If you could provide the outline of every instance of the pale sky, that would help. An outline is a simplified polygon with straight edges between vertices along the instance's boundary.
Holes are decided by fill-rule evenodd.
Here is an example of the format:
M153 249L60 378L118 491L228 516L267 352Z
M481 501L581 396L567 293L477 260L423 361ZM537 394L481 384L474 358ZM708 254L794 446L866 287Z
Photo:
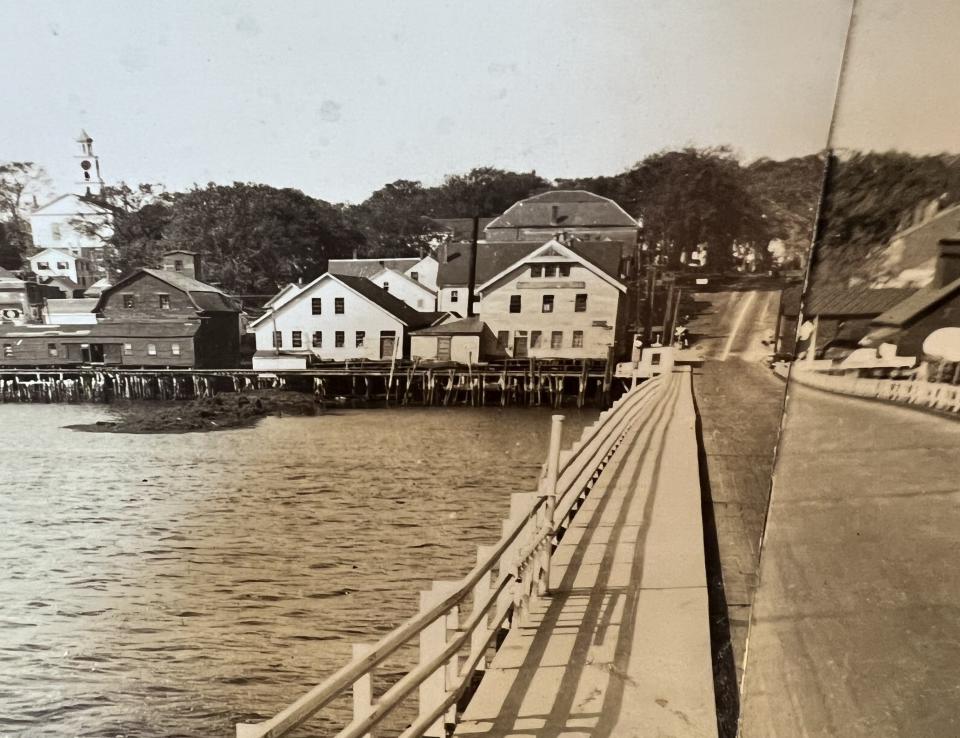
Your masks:
M960 0L859 0L853 25L832 143L839 148L885 151L895 149L916 153L960 152L960 62L958 58L958 36L960 32Z
M825 147L850 9L850 0L544 0L335 2L331 0L55 2L0 0L0 64L4 70L0 160L32 160L45 166L58 183L72 183L74 140L82 127L93 136L107 182L161 182L176 190L196 183L250 181L294 187L331 201L358 201L387 182L404 177L435 185L443 175L485 165L538 173L549 178L615 174L658 149L730 143L747 158L804 155Z

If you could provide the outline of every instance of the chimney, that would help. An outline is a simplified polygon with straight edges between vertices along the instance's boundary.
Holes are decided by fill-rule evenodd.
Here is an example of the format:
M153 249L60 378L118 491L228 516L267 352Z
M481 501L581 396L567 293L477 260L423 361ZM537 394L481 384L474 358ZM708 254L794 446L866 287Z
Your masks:
M936 288L940 288L960 279L960 239L942 239L939 243L938 254L932 286Z

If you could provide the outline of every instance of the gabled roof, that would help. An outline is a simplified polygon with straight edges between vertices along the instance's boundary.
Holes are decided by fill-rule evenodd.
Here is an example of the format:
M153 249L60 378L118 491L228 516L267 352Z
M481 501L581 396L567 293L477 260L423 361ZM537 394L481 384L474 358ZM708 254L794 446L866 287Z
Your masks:
M103 277L95 282L86 289L83 295L97 298L100 296L105 289L106 289L113 285L107 277Z
M64 276L54 276L41 279L41 284L57 286L65 288L74 291L78 289L80 285L76 282L68 277Z
M489 230L500 228L526 228L605 227L638 227L638 222L613 200L582 190L556 190L539 194L516 203L485 227Z
M483 290L515 270L522 265L539 257L561 256L579 261L591 271L621 291L626 292L626 285L619 280L618 269L611 273L580 252L583 250L583 245L577 250L556 240L552 240L539 246L533 251L521 257L513 263L508 265L500 272L492 276L482 283L478 282L477 290ZM617 263L619 267L620 242L595 242L608 245L615 244L617 256Z
M484 332L486 325L478 316L474 316L435 325L415 331L411 334L416 336L431 335L441 336L464 335L479 335Z
M385 268L368 278L372 281L378 280L382 275L387 274L392 279L403 280L417 287L432 296L436 296L436 292L422 283L413 279L406 274L390 268Z
M476 283L480 284L526 255L539 248L542 244L535 241L513 242L509 241L495 242L478 242L476 277ZM469 280L470 244L452 245L447 246L445 260L441 254L437 280L438 287L454 287L467 286Z
M42 214L56 204L61 203L61 207L56 210L63 210L62 214L80 215L87 214L112 214L112 210L104 204L74 193L67 193L57 197L34 209L30 215ZM67 210L70 206L63 202L69 199L75 201L71 210Z
M98 298L80 298L68 299L48 299L46 305L47 314L52 315L83 313L92 313L95 309L98 302Z
M263 308L278 307L294 297L302 290L303 286L292 283L289 283L281 288L278 293L265 302Z
M330 259L328 263L328 274L343 275L361 277L371 277L385 267L397 270L402 272L420 262L420 257L407 257L403 258L375 258L353 259Z
M906 288L879 288L838 286L814 287L810 288L804 298L803 311L806 316L837 317L876 317L912 294L914 290Z
M450 234L450 239L455 242L472 240L473 224L473 218L431 218L429 219L439 227L437 228ZM482 238L485 228L497 218L491 217L479 219L479 237Z
M239 312L239 306L235 299L217 288L192 278L181 272L149 268L140 268L103 291L99 299L97 310L102 310L104 301L112 294L143 275L151 276L186 294L198 311L203 312Z
M876 325L899 327L906 325L936 307L939 303L960 291L960 277L940 288L926 287L916 291L908 297L900 301L878 316L873 322Z
M390 294L384 289L366 278L327 272L300 289L294 297L273 309L251 323L252 328L269 317L274 316L285 310L290 305L307 296L315 285L325 279L335 279L410 328L418 328L431 325L446 316L448 313L420 312L415 310L402 301Z
M89 261L82 257L76 256L67 251L52 247L47 247L29 256L28 260L33 260L49 254L54 254L65 259L80 261Z

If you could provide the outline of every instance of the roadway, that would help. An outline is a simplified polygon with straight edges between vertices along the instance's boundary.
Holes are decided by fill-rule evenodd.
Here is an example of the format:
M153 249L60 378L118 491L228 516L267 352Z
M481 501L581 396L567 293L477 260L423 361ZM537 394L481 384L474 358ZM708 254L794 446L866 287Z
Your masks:
M750 631L742 699L741 735L747 738L790 736L960 736L960 569L957 565L957 543L960 527L960 423L912 409L825 393L793 384L790 390Z
M731 289L724 291L695 293L697 312L689 326L695 342L692 348L705 362L694 374L694 389L701 425L701 465L705 502L704 513L715 666L714 674L721 736L733 736L736 732L747 634L759 560L759 551L770 491L772 470L783 405L784 385L765 365L773 336L780 295L779 289Z

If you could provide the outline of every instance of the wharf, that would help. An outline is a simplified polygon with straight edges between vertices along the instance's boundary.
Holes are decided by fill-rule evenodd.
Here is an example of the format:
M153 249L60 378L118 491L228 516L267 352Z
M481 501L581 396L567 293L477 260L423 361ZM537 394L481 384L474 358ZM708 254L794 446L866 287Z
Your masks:
M582 736L717 735L695 418L689 370L675 373L646 417L630 430L614 460L606 467L554 553L549 595L535 601L520 626L510 630L470 701L454 735L489 738Z

